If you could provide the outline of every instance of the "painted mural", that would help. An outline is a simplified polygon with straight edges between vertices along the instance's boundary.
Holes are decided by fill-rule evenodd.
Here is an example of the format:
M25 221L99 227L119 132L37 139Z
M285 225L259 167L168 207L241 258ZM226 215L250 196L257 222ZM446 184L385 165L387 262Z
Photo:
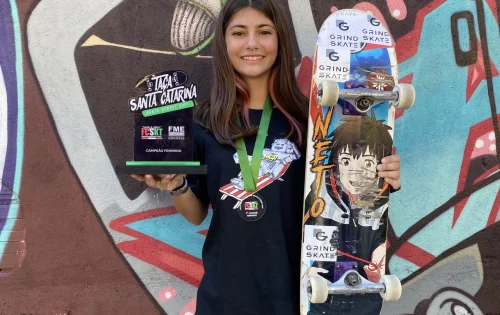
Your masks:
M20 206L19 192L22 169L23 151L24 115L22 57L20 35L20 29L16 4L12 1L3 1L0 4L0 57L0 276L5 276L20 267L24 259L26 249L25 238L25 226Z
M494 290L499 286L500 268L496 262L500 259L500 184L499 159L500 59L499 22L500 0L375 0L363 2L351 0L288 0L288 15L294 25L297 66L296 71L302 92L307 96L310 85L314 44L319 27L330 13L345 8L355 8L371 12L389 27L396 41L401 82L412 83L418 94L413 109L397 115L395 140L396 152L402 156L402 189L391 197L390 226L387 255L387 270L402 279L403 295L398 302L384 304L383 314L497 314L500 309ZM194 82L204 82L210 79L211 47L213 25L223 0L168 0L148 1L110 0L104 1L45 0L36 2L26 19L26 52L57 135L76 177L84 189L90 203L114 244L153 299L167 314L194 315L196 290L202 276L201 251L211 215L199 226L192 226L177 213L166 193L148 189L125 175L116 175L113 166L133 157L133 142L125 135L132 132L133 118L128 111L128 99L134 92L136 80L148 74L178 68L188 72ZM21 46L15 1L0 0L0 147L1 201L5 192L9 190L11 203L5 207L0 201L0 269L9 252L2 245L12 234L5 223L7 216L19 218L19 194L23 141L23 79L20 62ZM208 97L209 87L198 83L198 96L202 99Z

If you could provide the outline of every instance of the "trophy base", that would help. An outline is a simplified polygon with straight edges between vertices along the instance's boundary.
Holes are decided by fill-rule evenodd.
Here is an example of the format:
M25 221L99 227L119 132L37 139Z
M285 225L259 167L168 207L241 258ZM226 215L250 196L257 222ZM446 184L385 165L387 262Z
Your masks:
M115 169L116 173L121 174L191 174L195 175L207 173L207 165L202 165L198 162L190 161L127 161L125 165L115 165Z

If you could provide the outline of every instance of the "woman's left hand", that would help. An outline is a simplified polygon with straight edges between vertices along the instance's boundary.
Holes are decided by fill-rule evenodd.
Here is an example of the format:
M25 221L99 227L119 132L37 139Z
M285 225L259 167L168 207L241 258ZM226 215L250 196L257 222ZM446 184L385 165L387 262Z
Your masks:
M401 186L399 179L400 179L400 157L397 155L393 155L385 157L381 160L382 164L377 165L377 169L379 177L384 178L385 181L393 187L393 189L398 190Z

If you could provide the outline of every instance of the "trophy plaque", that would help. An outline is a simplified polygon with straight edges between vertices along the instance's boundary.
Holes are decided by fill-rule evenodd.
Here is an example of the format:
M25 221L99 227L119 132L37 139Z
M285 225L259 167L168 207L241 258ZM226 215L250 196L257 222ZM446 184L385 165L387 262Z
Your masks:
M134 116L134 129L133 134L134 152L132 161L126 161L125 165L116 165L116 173L129 174L206 174L206 165L200 165L200 161L193 161L193 154L194 138L193 131L193 114L197 96L197 87L194 83L190 83L188 75L184 70L171 70L148 75L137 82L135 87L142 95L130 98L128 104L130 111Z

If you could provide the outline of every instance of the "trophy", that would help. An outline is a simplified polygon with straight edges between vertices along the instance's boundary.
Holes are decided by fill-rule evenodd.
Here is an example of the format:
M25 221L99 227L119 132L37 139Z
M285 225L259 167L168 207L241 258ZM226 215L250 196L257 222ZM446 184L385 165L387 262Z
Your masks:
M119 173L132 174L206 174L206 165L200 165L200 161L193 161L193 154L194 139L193 130L193 114L197 96L197 87L194 83L190 83L188 75L184 70L171 70L148 75L138 81L135 87L142 95L130 98L128 104L134 117L134 150L133 161L126 161L125 165L117 165L115 170Z

